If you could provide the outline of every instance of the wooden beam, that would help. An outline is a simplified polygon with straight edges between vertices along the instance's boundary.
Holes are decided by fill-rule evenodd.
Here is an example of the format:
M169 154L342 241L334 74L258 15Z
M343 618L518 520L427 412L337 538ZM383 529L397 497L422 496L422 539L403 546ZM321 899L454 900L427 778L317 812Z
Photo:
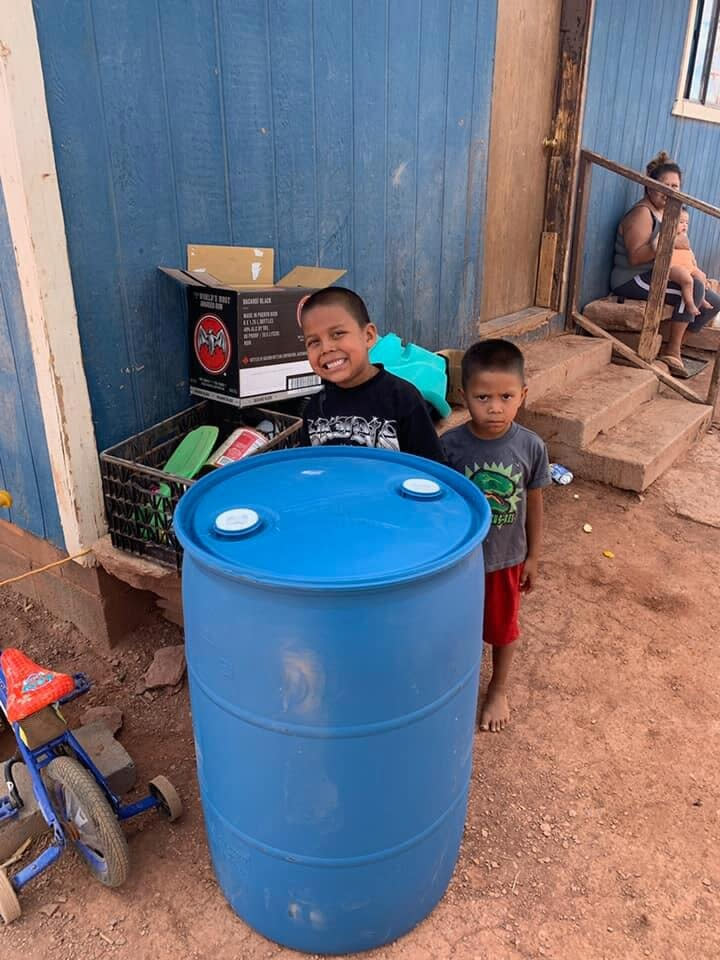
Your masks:
M558 239L558 234L554 232L543 232L541 242L536 287L535 306L550 308L552 302L554 271L557 257Z
M678 200L683 204L691 207L720 220L720 208L712 205L679 191L673 189L653 179L641 174L623 165L619 164L591 151L583 150L582 156L592 163L624 177L645 187Z
M568 258L573 199L573 183L577 169L587 57L592 16L593 0L562 0L560 28L559 67L554 106L554 123L550 138L552 149L549 165L545 205L543 242L536 297L536 305L550 307L558 311L562 308L562 292ZM546 246L545 237L549 235L555 235L556 239L553 243L551 264L546 263L543 271L543 253L549 258L551 248Z
M601 327L589 320L578 312L574 312L572 318L575 324L595 336L610 340L613 346L613 351L635 366L653 372L661 382L692 402L704 404L705 400L679 380L675 379L643 360L629 347Z
M707 404L713 407L713 419L718 419L720 412L718 408L718 395L720 391L720 350L715 355L714 365L707 395Z
M680 200L674 197L669 197L666 202L658 240L650 287L638 349L639 356L650 363L655 357L654 350L656 337L662 320L667 286L678 223L682 206Z
M572 257L569 286L569 305L568 318L572 317L579 312L579 300L586 232L592 176L592 163L583 153L580 163L572 247Z

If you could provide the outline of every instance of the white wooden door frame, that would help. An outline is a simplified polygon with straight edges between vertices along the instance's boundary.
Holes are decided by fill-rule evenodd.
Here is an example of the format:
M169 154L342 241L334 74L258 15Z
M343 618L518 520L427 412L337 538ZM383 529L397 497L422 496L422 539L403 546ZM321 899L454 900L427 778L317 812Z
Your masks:
M101 480L88 389L84 371L57 174L55 164L36 29L31 0L0 0L0 173L21 288L53 478L66 548L70 555L85 549L105 532Z

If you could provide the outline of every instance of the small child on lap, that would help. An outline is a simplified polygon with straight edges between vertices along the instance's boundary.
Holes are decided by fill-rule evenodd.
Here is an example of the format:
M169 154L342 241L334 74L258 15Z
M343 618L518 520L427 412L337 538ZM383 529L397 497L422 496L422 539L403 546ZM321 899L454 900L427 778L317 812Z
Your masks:
M485 592L484 641L492 647L493 669L479 721L480 729L498 732L510 721L507 686L519 634L518 617L521 592L530 592L536 586L543 524L542 489L551 483L545 444L536 434L515 423L515 418L527 394L524 378L524 359L520 350L508 341L491 339L477 342L465 353L462 363L463 394L472 419L441 437L448 464L465 475L485 493L492 511L492 525L484 546L486 579Z
M697 277L705 284L706 276L699 268L695 257L690 247L688 234L689 220L689 212L684 208L680 213L669 275L669 279L680 287L686 310L692 316L698 316L701 310L694 304L693 287L693 280ZM702 305L704 309L712 309L711 304L705 300Z

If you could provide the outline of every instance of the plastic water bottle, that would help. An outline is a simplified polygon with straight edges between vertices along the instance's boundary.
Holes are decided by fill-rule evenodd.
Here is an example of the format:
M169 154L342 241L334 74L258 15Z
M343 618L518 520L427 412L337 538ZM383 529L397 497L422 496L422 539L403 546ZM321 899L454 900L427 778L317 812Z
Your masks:
M574 478L573 473L561 465L554 463L550 463L550 471L551 479L556 483L560 485L566 485L572 482Z

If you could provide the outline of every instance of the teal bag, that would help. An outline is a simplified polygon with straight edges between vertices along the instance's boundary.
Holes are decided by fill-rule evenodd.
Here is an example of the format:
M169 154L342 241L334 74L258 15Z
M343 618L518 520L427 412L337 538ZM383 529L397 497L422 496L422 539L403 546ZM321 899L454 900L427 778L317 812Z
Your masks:
M400 337L392 332L379 339L370 352L371 363L380 363L391 373L412 383L419 391L427 402L431 404L441 417L447 417L451 412L451 408L446 399L447 391L447 371L445 358L412 343L404 344Z

